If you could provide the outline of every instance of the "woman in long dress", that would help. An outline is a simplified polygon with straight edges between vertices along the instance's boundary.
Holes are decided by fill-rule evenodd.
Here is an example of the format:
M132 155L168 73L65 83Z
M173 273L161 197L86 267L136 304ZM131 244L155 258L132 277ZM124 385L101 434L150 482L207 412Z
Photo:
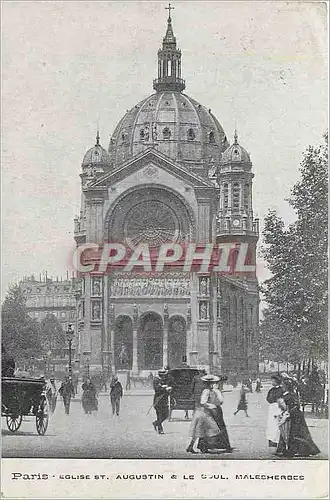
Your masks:
M96 388L94 384L92 383L91 379L88 378L82 385L83 392L82 397L82 405L83 409L86 414L91 414L93 410L94 411L98 411L98 405L96 393Z
M306 457L320 453L320 451L313 441L306 423L304 415L300 408L299 398L294 390L295 385L293 380L287 378L282 381L283 391L283 395L278 401L278 405L281 411L279 419L280 437L276 453L276 455L291 457L295 456Z
M214 391L212 387L215 382L219 382L219 378L212 375L206 375L200 378L204 382L205 387L201 395L200 404L196 409L194 413L190 428L191 440L186 452L197 453L194 449L194 444L198 439L198 447L202 453L206 453L210 449L218 448L220 449L224 448L231 452L229 440L225 425L223 419L221 405L223 400L220 392L220 399L216 391ZM220 407L220 412L216 411ZM219 424L222 428L222 431L219 427Z
M200 438L199 440L198 447L201 451L213 449L224 450L229 453L233 451L233 448L231 447L229 438L226 426L224 421L223 414L222 406L223 402L223 396L221 392L218 388L215 383L212 387L207 388L209 392L207 398L209 404L209 408L207 410L211 415L216 423L220 431L218 435L210 437Z
M278 418L281 412L277 403L278 399L282 397L283 391L281 384L281 375L272 375L272 388L268 392L266 399L269 404L268 415L268 419L266 431L266 437L268 441L268 447L277 447L279 441L280 433L278 422Z

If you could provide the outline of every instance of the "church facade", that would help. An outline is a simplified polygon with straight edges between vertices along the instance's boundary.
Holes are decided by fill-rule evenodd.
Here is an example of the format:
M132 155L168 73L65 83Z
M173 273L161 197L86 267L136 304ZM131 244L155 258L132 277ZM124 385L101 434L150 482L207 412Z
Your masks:
M255 264L259 225L253 214L252 197L253 172L249 154L239 143L236 131L231 145L217 119L211 111L184 93L185 85L181 72L181 52L178 48L169 14L166 33L158 53L158 76L153 83L154 92L127 112L113 132L108 149L102 148L98 132L95 145L83 157L81 176L82 195L80 216L74 220L74 234L77 247L90 243L102 245L106 242L123 242L132 249L143 242L155 249L168 241L184 245L191 243L221 245L229 242L248 243L251 263ZM149 273L137 267L129 273L120 268L110 273L84 273L77 282L76 296L77 304L76 342L82 365L88 362L90 366L108 371L128 370L140 375L166 366L177 367L185 358L190 366L201 366L212 372L239 373L256 371L258 362L256 339L258 326L259 292L256 274L246 276L191 270L185 271L173 269Z

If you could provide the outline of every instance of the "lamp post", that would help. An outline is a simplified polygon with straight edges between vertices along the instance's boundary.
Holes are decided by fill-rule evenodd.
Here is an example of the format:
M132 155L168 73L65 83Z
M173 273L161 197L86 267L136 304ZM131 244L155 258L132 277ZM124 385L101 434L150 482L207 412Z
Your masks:
M74 332L73 328L71 324L69 324L66 332L67 338L69 345L69 376L72 377L72 343L74 336Z

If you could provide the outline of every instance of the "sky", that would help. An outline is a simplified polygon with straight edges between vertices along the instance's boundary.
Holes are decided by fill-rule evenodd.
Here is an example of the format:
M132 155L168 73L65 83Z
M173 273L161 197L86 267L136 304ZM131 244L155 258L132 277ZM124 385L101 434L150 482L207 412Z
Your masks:
M99 125L102 145L108 149L109 137L126 111L153 92L152 81L157 75L157 53L166 30L167 2L150 0L144 2L124 1L102 2L75 1L33 2L2 2L2 298L9 284L24 276L47 271L49 276L65 276L74 244L73 235L73 219L80 209L80 174L83 155L95 142L96 129ZM286 200L299 176L299 167L303 152L309 144L319 145L327 128L327 14L325 2L199 1L173 1L172 22L178 44L182 51L183 78L187 81L185 93L212 110L230 139L237 125L240 143L250 152L255 175L253 192L255 214L262 220L269 209L276 209L288 224L295 218ZM261 261L258 278L263 279L267 274Z

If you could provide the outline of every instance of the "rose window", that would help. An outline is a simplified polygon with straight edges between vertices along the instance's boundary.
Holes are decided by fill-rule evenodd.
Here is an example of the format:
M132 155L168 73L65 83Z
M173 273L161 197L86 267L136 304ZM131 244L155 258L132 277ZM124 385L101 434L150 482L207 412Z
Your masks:
M134 206L127 214L124 226L124 233L127 243L131 246L136 246L139 244L145 243L151 246L158 246L164 243L173 242L177 241L180 233L178 220L176 214L168 205L156 200L149 200Z

